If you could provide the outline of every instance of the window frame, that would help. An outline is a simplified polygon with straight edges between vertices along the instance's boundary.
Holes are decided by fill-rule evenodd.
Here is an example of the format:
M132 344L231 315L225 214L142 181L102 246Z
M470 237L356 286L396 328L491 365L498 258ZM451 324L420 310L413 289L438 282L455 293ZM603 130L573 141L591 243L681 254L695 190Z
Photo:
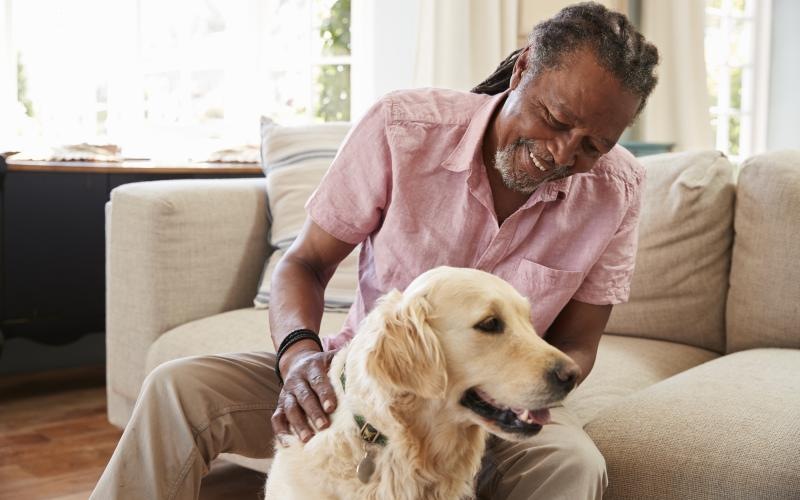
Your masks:
M724 39L730 39L733 22L744 22L744 30L750 31L744 36L750 40L750 45L747 49L747 60L735 65L726 62L717 68L707 63L707 71L717 76L717 102L712 102L709 109L712 119L716 117L715 147L729 155L734 162L766 149L767 123L769 87L769 70L771 23L771 0L745 0L745 14L740 14L733 9L733 0L721 0L721 8L713 8L706 2L706 29L709 28L708 16L717 16ZM739 109L731 106L731 77L736 68L741 69L741 100ZM732 154L730 138L730 120L733 116L739 118L739 141L737 145L738 153ZM726 61L728 47L719 48L727 52L719 58Z

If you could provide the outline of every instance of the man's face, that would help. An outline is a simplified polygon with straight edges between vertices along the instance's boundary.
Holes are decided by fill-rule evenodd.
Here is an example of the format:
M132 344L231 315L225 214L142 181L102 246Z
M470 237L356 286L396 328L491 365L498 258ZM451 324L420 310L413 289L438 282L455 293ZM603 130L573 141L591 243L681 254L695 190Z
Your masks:
M641 99L622 87L619 81L597 63L593 53L587 49L579 50L564 57L561 67L543 71L532 80L524 75L527 52L521 53L511 81L511 92L493 122L493 137L496 148L495 167L501 174L505 185L512 190L528 194L544 183L578 173L588 172L601 156L611 150L626 127L634 118Z

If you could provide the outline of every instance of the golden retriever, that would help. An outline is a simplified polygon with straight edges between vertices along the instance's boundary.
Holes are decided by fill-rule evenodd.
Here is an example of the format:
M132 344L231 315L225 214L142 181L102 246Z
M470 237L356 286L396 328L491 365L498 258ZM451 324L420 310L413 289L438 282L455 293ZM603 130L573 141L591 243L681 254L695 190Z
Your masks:
M548 408L560 402L574 386L580 370L570 358L541 339L530 324L530 305L509 283L488 273L471 269L440 267L418 276L403 293L393 291L385 295L364 321L354 339L334 357L329 372L339 403L328 428L320 431L306 444L291 436L288 448L278 447L266 484L265 498L278 500L343 499L467 499L474 494L473 480L479 469L488 432L508 440L522 440L536 434L549 420ZM385 443L368 443L353 416L360 415L387 439ZM356 468L374 466L371 476L367 471L360 480Z

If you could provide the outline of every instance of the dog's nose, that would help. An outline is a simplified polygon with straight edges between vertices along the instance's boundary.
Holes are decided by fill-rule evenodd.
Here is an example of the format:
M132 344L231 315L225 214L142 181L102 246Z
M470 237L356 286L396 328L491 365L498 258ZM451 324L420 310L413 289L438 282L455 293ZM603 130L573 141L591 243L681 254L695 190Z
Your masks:
M574 388L580 375L580 368L573 362L558 361L550 372L550 380L553 386L567 393Z

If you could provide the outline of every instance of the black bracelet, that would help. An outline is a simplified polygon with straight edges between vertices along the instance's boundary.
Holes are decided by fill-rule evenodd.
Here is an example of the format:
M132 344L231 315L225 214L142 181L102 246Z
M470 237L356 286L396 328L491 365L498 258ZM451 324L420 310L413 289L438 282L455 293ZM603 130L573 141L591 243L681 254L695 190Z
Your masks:
M275 372L282 386L284 381L279 368L280 359L291 346L297 342L307 339L315 341L319 347L320 351L324 351L318 334L311 330L307 329L298 329L289 333L282 341L276 354L275 368Z

